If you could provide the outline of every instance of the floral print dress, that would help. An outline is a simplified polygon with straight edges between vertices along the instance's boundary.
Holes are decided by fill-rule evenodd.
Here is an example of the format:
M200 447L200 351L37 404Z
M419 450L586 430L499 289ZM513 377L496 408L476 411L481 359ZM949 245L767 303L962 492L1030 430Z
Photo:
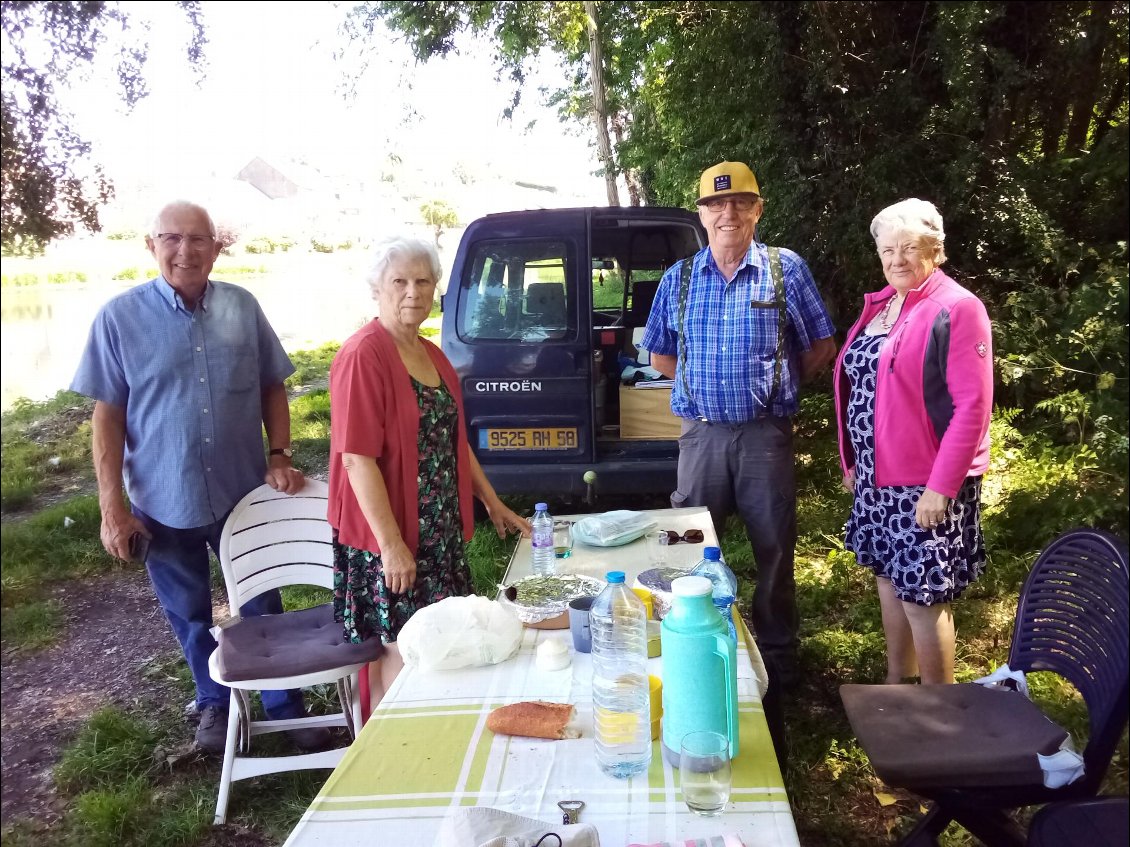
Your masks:
M985 551L980 522L980 477L967 477L956 497L950 502L945 519L934 529L923 529L916 524L916 507L925 486L875 486L874 408L878 359L886 335L860 334L850 345L842 361L850 384L846 424L857 463L853 507L845 529L845 547L855 553L858 564L891 581L898 599L924 606L953 601L984 571Z
M463 553L462 523L457 486L457 466L455 434L458 430L458 416L455 400L442 382L437 388L413 381L420 412L418 444L418 497L419 543L416 556L417 571L414 587L404 594L390 593L385 584L380 554L340 544L334 531L334 618L343 624L346 641L359 642L378 635L384 643L395 641L401 628L416 610L447 597L473 594L471 575Z

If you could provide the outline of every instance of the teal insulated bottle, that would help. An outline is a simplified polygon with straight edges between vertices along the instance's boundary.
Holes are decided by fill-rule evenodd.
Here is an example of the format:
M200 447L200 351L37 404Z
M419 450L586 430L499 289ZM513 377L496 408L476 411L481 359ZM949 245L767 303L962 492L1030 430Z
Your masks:
M669 764L678 768L681 740L690 732L709 729L729 738L731 759L739 754L739 743L737 696L737 662L735 642L729 637L729 626L713 603L711 581L705 577L687 576L672 581L672 606L660 625L663 662L663 685L662 752Z

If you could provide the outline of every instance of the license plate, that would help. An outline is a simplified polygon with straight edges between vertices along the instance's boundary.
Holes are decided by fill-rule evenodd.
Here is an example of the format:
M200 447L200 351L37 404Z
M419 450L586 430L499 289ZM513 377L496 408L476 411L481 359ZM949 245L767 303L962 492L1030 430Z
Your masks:
M479 448L494 451L521 450L568 450L578 447L577 428L487 428L479 430Z

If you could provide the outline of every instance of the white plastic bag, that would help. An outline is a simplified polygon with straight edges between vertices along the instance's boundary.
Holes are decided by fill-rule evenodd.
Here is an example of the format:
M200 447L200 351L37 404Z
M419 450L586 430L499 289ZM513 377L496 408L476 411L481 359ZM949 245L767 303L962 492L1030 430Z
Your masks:
M423 670L445 670L490 665L506 660L517 652L522 638L522 625L514 613L500 604L484 597L474 595L446 598L416 611L401 629L396 641L405 664L417 665Z
M574 540L588 545L605 547L623 545L640 537L657 526L656 521L644 513L630 510L616 510L597 515L591 515L575 522L573 528Z

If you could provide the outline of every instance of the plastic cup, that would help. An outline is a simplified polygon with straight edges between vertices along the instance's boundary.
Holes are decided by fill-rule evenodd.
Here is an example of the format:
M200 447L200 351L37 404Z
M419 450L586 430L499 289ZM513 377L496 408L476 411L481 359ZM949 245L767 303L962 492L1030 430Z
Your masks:
M573 640L574 648L577 652L590 653L592 644L590 624L590 609L595 598L590 596L583 596L570 601L568 608L568 615L570 628Z
M687 734L682 740L680 754L680 782L684 799L690 811L701 816L716 816L722 813L730 797L732 777L728 738L720 733L709 731L698 731Z
M642 587L635 587L631 590L640 598L646 609L647 617L650 621L654 616L654 601L650 590Z

